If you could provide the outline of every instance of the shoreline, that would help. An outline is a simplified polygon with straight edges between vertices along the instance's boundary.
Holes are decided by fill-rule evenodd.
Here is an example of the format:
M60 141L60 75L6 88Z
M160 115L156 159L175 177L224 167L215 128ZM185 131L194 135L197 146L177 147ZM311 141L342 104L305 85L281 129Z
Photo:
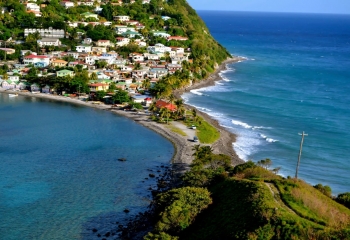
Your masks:
M131 111L125 111L114 108L110 105L100 104L94 104L91 102L85 102L76 98L40 93L32 94L34 93L29 92L5 91L4 89L0 89L0 93L11 94L17 94L21 96L40 98L50 100L70 103L102 110L106 110L130 119L151 130L159 134L171 142L174 147L174 154L170 162L179 165L181 169L180 171L184 170L192 161L192 148L194 143L189 141L186 137L181 136L167 128L165 124L162 124L149 120L149 116L144 113L139 113ZM213 119L207 114L196 109L199 116L203 117L209 123L219 130L220 134L220 138L216 142L212 144L213 152L225 154L230 156L232 160L232 165L244 163L243 159L240 159L234 150L232 143L236 141L236 135L230 132L223 127L219 125L218 121ZM207 79L195 83L188 87L174 91L174 95L178 98L181 98L182 93L187 92L191 90L205 87L215 85L215 81L221 80L220 72L226 69L227 64L239 61L243 59L238 57L234 57L226 60L216 68L215 72L209 75ZM184 104L188 109L193 109L194 107Z

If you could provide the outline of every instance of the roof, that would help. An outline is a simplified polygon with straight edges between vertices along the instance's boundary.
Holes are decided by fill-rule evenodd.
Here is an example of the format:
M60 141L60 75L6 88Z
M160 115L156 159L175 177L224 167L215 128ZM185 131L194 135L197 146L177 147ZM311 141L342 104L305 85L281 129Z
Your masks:
M25 59L28 58L40 58L44 59L45 58L49 58L47 56L39 55L29 55L24 57Z
M88 84L88 86L92 87L105 86L109 86L109 84L99 83L95 83L91 84Z
M166 102L162 100L158 100L156 103L156 107L159 108L166 108L170 110L171 111L176 111L177 107L173 104Z

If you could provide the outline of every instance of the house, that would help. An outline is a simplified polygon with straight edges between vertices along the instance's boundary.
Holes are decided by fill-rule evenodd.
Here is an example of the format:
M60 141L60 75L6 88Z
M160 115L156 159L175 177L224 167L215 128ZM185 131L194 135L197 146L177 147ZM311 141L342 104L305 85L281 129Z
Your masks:
M155 73L156 78L160 78L168 74L168 70L164 68L154 67L152 68L151 68L149 72L154 74L153 75L153 77Z
M71 7L74 7L74 2L66 1L62 1L61 0L60 5L66 8L67 9Z
M58 59L50 62L52 63L50 65L53 67L57 67L55 66L59 67L63 67L66 66L68 62L60 59Z
M24 36L26 37L30 34L36 33L37 32L39 33L41 37L46 38L64 38L65 36L65 31L62 29L51 29L53 28L43 29L27 28L25 29L24 30Z
M109 88L109 84L105 83L90 83L92 84L88 84L90 91L90 92L103 91L107 91Z
M92 47L92 52L95 54L101 55L102 54L107 52L107 51L106 47Z
M41 91L43 93L51 93L51 89L49 85L47 85L43 87Z
M172 74L176 72L176 71L180 71L182 70L182 66L179 64L168 64L167 67L169 74Z
M26 10L31 11L41 12L40 11L40 6L39 6L35 3L29 3L25 4L26 6Z
M121 37L117 37L116 40L117 41L116 45L119 46L124 46L129 44L130 43L130 39L128 38Z
M171 36L170 34L166 33L166 31L152 31L151 33L155 36L164 37L162 38L167 38Z
M156 107L159 109L163 108L167 108L169 111L174 112L177 110L177 107L173 104L166 102L162 100L158 100L156 103Z
M121 34L123 37L131 38L135 38L136 36L140 36L142 35L137 32L133 31L127 31Z
M30 88L30 89L32 93L39 92L40 92L40 86L37 84L35 83L31 85Z
M115 21L126 22L124 21L129 21L130 19L130 17L128 16L117 15L119 16L115 16L113 17Z
M1 84L1 87L5 89L15 89L16 87L16 86L15 82L14 82L10 80L3 80Z
M158 43L153 46L151 46L147 47L147 51L151 53L161 53L170 52L171 50L171 48L163 45L163 44Z
M79 55L79 52L67 52L66 55L69 56L73 57L74 59L78 59Z
M131 57L132 61L135 62L143 62L144 60L144 56L142 54L138 53L131 53L130 52L129 57Z
M144 57L149 60L159 60L159 56L157 54L145 53L144 52Z
M25 65L29 65L31 64L37 67L45 67L49 65L50 63L50 58L48 56L40 55L27 55L29 56L24 56L24 57L23 61Z
M99 57L94 55L86 55L88 56L84 56L84 60L86 64L92 65L96 64L94 63L99 60Z
M59 46L61 45L61 41L57 38L44 38L37 40L37 42L39 46L39 47L50 46Z
M92 50L92 46L90 45L82 44L84 45L80 45L76 46L76 51L79 53L90 53Z
M176 41L185 41L189 39L187 37L177 36L169 36L171 37L167 37L167 41L175 40Z
M98 16L98 14L87 12L80 14L84 19L93 18L97 20L99 19Z
M88 68L86 64L84 63L86 62L73 61L75 62L70 62L68 63L68 67L73 67L73 68L77 66L77 65L81 65L82 67L82 69L87 69Z
M126 32L129 31L135 31L135 28L134 27L130 27L123 25L117 25L115 28L117 34L121 34Z
M135 26L136 29L139 30L146 28L145 27L143 24L139 23L138 22Z
M57 71L56 73L57 77L67 77L65 76L73 77L74 75L74 71L64 69L64 70Z
M168 16L161 16L161 18L165 21L169 20L170 19L172 18Z
M137 95L133 95L131 98L134 103L139 103L145 105L145 99L149 97L145 95L135 94Z
M99 40L96 42L96 46L101 47L111 47L115 44L111 43L111 41L109 40Z

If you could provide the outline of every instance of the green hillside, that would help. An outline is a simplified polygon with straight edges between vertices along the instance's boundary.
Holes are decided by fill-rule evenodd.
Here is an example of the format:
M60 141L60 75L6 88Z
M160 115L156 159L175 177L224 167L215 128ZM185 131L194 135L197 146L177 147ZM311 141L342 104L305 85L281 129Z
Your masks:
M303 181L289 178L283 178L273 173L264 166L258 166L251 161L233 168L224 160L223 155L212 154L206 146L196 148L195 159L191 169L184 177L184 184L202 189L206 187L210 194L211 200L207 200L205 204L193 215L189 224L180 229L170 227L159 232L158 237L150 238L150 234L147 239L167 239L171 236L176 239L265 239L350 239L350 209L349 209L333 200L332 196L328 195ZM181 219L185 211L181 211L182 204L176 213L177 219ZM173 211L173 207L168 205L161 208L162 212ZM162 213L159 221L164 222ZM177 221L173 216L173 223ZM195 199L194 194L190 197Z

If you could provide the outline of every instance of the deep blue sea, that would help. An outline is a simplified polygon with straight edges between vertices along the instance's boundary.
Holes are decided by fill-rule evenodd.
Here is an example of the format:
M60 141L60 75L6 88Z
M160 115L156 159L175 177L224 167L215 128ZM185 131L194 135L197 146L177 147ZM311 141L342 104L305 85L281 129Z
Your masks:
M299 173L299 177L312 184L320 183L331 186L334 194L350 191L350 159L348 154L350 144L350 15L295 14L289 13L222 12L209 11L198 11L200 15L207 25L212 35L233 55L247 57L246 61L228 65L229 69L221 73L222 79L213 86L184 94L187 103L195 106L219 120L221 124L239 136L233 146L239 156L245 160L257 161L269 157L273 162L273 167L281 167L280 174L294 177L301 138L298 133L307 132L304 142Z
M22 96L11 98L6 94L0 94L0 239L9 240L28 239L102 239L97 237L98 232L102 235L109 231L118 228L116 222L122 223L129 216L145 210L150 200L148 187L156 184L154 180L145 180L149 173L146 168L156 169L160 165L169 163L174 151L172 144L160 136L130 120L107 111L98 110L85 107ZM126 158L127 162L119 162L117 158ZM130 210L129 214L122 212L126 207ZM93 228L99 229L97 233L92 233Z

